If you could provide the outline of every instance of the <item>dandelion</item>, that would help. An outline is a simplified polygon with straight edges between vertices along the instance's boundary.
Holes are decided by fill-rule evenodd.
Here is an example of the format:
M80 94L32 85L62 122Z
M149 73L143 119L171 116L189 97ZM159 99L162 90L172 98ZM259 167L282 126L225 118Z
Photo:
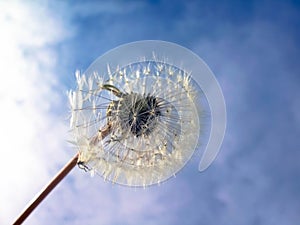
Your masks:
M192 71L181 62L181 65L173 61L172 52L163 49L169 43L156 41L145 41L131 44L117 48L96 60L94 64L83 74L77 73L77 89L69 93L71 112L71 128L74 140L79 152L79 161L84 169L101 175L106 180L125 185L134 186L146 186L162 182L174 175L185 165L199 145L199 139L202 126L201 119L205 110L201 100L204 94L192 75L202 76L198 71ZM170 44L173 50L179 46ZM155 43L155 49L151 49Z
M71 127L75 142L79 151L79 162L91 171L95 171L109 181L132 186L145 186L162 182L179 171L192 155L198 142L200 127L199 117L200 113L194 101L198 90L187 72L175 66L162 61L144 59L124 66L120 65L114 72L110 67L100 75L98 71L94 71L91 76L77 74L77 89L69 93L72 116L71 121Z
M186 164L200 144L205 147L199 165L199 170L203 171L212 163L218 153L224 136L226 124L226 113L224 99L220 88L214 76L205 63L197 56L188 50L175 44L161 41L142 41L124 45L110 51L99 58L82 74L77 70L76 75L77 88L68 93L70 108L70 127L73 140L78 152L22 214L14 224L20 224L45 197L65 176L76 164L82 169L93 174L99 174L106 180L116 183L129 186L146 186L160 183L175 175ZM203 139L203 114L209 115L210 132L207 141Z
M166 42L145 41L131 44L116 49L97 59L93 65L82 75L77 72L77 89L69 93L71 112L71 128L74 140L79 152L79 163L87 170L98 173L106 180L125 185L134 186L145 186L161 182L176 174L186 163L191 157L199 144L200 128L200 123L204 107L199 99L204 96L201 89L191 75L201 75L182 66L172 63L172 56L166 51L153 49L150 55L148 49L148 45L165 46ZM146 50L145 55L131 55L142 50Z

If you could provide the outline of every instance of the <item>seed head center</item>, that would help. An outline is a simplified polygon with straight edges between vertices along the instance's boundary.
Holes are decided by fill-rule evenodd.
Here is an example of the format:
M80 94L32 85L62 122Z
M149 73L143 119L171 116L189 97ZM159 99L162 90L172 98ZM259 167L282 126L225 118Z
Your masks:
M132 94L127 94L122 96L120 100L113 103L113 108L111 115L111 121L118 121L124 133L129 131L137 137L139 137L143 135L147 136L153 131L157 124L159 116L161 115L161 111L159 106L159 102L157 98L153 96L148 95L146 96L135 93L130 93Z

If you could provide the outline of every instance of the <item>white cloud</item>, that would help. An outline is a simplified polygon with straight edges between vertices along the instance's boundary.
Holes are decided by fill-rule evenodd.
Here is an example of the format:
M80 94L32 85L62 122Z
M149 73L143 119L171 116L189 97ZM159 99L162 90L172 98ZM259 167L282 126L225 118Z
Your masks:
M0 197L0 224L9 224L21 211L27 203L44 184L49 179L52 168L66 159L66 154L62 148L65 137L66 128L62 120L49 112L54 107L58 107L62 102L62 96L58 95L54 88L58 85L57 78L52 72L56 63L56 54L48 47L62 40L70 35L63 25L42 5L26 5L20 2L0 2L0 27L1 31L0 42L0 66L1 70L0 97L0 125L1 145L0 152L2 159L0 165L1 188Z
M0 153L3 159L0 165L0 176L2 180L0 196L0 224L9 224L14 220L33 197L52 177L64 163L68 161L71 153L64 148L67 137L67 122L52 112L53 108L58 109L64 102L63 96L58 94L56 89L59 84L59 77L53 74L58 63L57 53L50 47L72 35L67 30L73 30L66 24L41 5L25 5L20 2L12 3L0 3L0 28L5 32L1 35L0 50L1 75L0 92L0 102L1 106L0 119L0 125L1 144ZM74 170L56 191L40 205L26 221L28 224L53 223L69 223L73 224L92 223L99 221L103 224L110 224L116 221L132 223L136 220L136 214L139 221L144 221L143 214L153 217L157 214L166 213L165 202L160 201L163 193L159 187L148 191L130 189L105 183L101 178L90 179L88 175L80 171L73 177Z

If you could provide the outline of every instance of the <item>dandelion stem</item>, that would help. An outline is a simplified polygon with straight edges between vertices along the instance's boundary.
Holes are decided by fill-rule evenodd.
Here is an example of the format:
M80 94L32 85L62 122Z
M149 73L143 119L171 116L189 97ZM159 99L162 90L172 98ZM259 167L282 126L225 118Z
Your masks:
M79 153L78 153L74 155L74 156L56 175L42 190L32 201L19 216L13 224L13 225L17 225L22 224L25 220L33 211L45 198L64 178L79 162L78 161L79 157ZM99 130L101 133L101 138L104 138L111 133L111 125L109 124L104 127L104 128ZM97 138L99 138L98 135Z
M44 187L44 188L32 201L25 209L13 224L18 225L24 222L25 220L32 212L44 199L57 185L61 181L62 181L67 174L76 166L78 160L79 154L78 152L58 173L49 184Z

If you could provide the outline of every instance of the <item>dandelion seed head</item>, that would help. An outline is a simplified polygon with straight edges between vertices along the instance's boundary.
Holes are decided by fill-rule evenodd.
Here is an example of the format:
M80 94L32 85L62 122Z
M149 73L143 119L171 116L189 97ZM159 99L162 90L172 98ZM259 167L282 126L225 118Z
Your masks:
M69 98L71 110L71 117L70 124L74 140L79 152L79 163L93 174L98 173L106 180L116 183L132 186L144 186L163 182L178 172L192 156L199 142L201 109L197 96L201 94L201 90L188 71L183 68L171 63L152 51L150 55L140 55L132 61L116 60L120 55L119 50L114 50L98 60L83 74L76 72L77 89L69 92Z

